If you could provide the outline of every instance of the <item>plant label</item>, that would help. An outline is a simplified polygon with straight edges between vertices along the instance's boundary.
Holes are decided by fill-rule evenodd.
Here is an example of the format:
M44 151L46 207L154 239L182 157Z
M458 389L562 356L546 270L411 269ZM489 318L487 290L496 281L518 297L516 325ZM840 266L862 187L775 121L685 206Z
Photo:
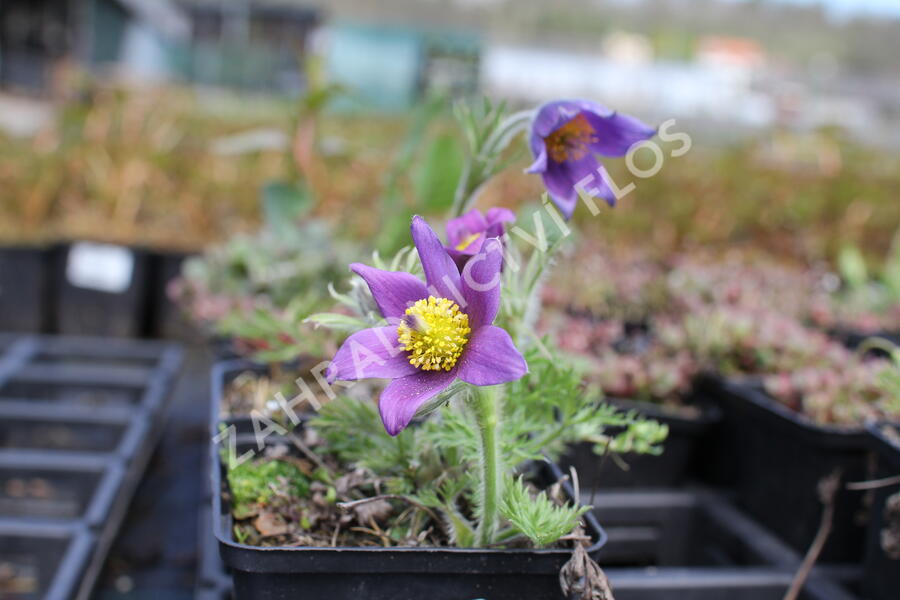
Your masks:
M72 245L69 250L66 271L66 276L69 283L76 287L96 290L108 293L121 293L128 289L131 284L134 266L134 255L128 248L114 245L80 242Z

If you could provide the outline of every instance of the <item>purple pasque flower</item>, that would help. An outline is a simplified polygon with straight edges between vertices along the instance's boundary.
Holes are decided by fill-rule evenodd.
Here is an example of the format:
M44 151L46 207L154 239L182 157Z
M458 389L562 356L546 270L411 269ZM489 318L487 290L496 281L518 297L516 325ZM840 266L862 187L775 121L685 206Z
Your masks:
M514 381L528 372L527 364L506 331L492 324L500 306L500 271L503 255L501 242L493 237L485 242L480 252L471 258L461 272L429 225L417 215L412 222L411 231L425 275L426 283L406 272L385 271L357 263L351 264L351 270L365 280L381 313L390 325L362 330L349 336L335 355L327 372L328 381L370 378L388 378L393 380L380 395L379 408L383 423L389 435L396 435L409 424L419 407L445 389L457 379L473 385L488 386Z
M532 123L529 142L535 161L526 171L540 174L551 198L566 218L571 218L578 199L578 183L588 180L581 185L584 193L605 199L611 206L615 204L615 194L600 173L606 171L595 156L618 157L625 156L633 144L653 137L657 131L635 118L612 111L595 102L586 100L560 100L540 106Z
M482 250L486 240L493 238L502 238L505 232L504 223L510 223L515 221L515 214L509 209L497 207L492 207L484 215L477 209L473 209L466 213L449 221L446 226L447 239L448 243L445 247L448 253L462 271L467 260Z

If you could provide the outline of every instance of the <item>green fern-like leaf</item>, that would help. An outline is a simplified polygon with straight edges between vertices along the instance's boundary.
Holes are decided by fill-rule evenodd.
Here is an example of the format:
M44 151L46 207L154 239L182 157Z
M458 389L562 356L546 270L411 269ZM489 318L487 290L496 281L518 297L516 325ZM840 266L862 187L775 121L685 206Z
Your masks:
M519 531L530 539L536 546L541 547L551 544L572 531L577 525L582 515L590 509L587 507L559 506L549 499L544 491L532 496L522 477L515 479L510 477L504 488L504 494L501 500L500 511L515 527Z

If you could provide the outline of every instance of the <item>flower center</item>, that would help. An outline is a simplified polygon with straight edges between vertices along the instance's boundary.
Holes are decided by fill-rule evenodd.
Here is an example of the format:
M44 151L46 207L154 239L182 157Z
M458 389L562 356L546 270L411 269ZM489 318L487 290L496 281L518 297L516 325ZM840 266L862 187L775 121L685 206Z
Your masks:
M570 160L579 160L588 154L588 145L598 142L596 132L583 114L579 114L553 132L544 140L549 155L555 162L560 163Z
M474 233L468 235L459 242L455 247L455 249L460 251L464 250L470 246L473 242L479 238L480 233Z
M423 370L443 370L448 371L455 365L465 346L470 332L467 314L461 311L456 303L448 299L430 296L426 299L420 299L412 306L408 308L397 330L399 343L409 354L409 363Z

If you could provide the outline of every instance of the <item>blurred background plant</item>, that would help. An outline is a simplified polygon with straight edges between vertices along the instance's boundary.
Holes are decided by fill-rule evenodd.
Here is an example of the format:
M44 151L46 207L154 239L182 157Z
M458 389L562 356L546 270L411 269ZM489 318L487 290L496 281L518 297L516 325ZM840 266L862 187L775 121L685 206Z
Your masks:
M812 303L810 315L814 323L820 326L836 330L855 331L868 334L900 329L900 230L897 231L888 253L873 274L858 246L844 245L836 259L841 278L841 285L828 296Z

